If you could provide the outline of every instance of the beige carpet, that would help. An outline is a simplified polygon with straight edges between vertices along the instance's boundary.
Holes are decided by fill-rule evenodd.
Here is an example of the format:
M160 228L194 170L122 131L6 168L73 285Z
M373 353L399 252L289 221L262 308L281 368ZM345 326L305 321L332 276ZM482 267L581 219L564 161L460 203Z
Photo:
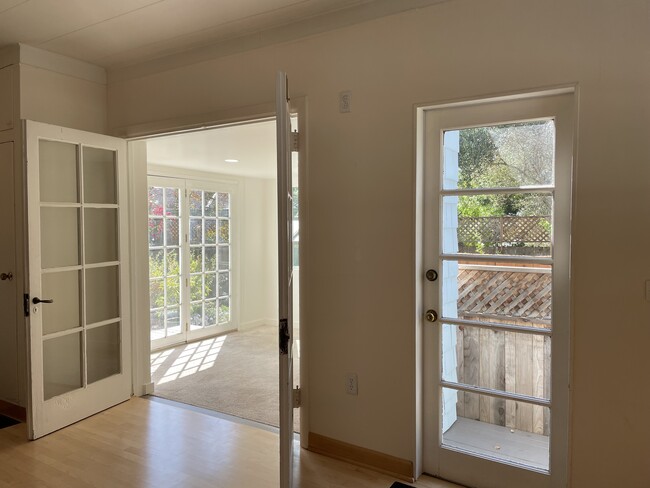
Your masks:
M277 327L260 326L243 332L235 332L157 352L151 354L152 375L155 386L154 395L278 427L279 421L278 364ZM299 359L294 357L294 384L299 384ZM299 410L294 410L294 431L299 432Z

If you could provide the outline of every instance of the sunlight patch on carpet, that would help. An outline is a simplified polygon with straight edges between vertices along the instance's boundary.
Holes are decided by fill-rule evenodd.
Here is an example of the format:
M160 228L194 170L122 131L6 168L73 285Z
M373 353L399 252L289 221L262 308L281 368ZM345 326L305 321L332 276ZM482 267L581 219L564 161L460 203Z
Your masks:
M151 363L152 373L156 371L160 368L162 372L162 377L158 384L163 384L192 375L200 371L204 371L214 366L216 360L223 345L227 338L227 334L217 337L189 344L183 347L179 355L170 365L165 368L164 364L169 359L172 349L152 354L151 357Z

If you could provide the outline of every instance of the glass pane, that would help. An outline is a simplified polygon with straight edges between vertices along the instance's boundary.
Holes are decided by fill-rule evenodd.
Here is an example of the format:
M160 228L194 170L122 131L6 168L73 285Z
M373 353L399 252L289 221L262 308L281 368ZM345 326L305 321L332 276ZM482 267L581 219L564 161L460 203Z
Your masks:
M190 325L191 329L201 328L203 325L202 306L202 302L197 304L192 304L190 307Z
M148 201L149 209L149 215L162 216L163 214L163 189L158 187L149 187Z
M167 278L166 283L167 290L166 304L164 305L168 306L180 304L180 277L170 277L172 278Z
M156 279L150 281L150 308L160 308L165 306L164 285L164 279Z
M165 246L179 246L179 219L171 218L166 219L166 223Z
M229 246L219 246L218 255L218 266L219 270L226 270L230 268L229 255Z
M155 311L151 311L150 316L151 340L159 339L165 337L164 314L163 310L159 310Z
M195 301L202 300L204 295L203 294L203 275L192 275L190 278L190 300Z
M173 307L168 309L166 314L167 322L167 337L181 333L181 328L180 309L177 307Z
M43 363L44 399L47 400L54 397L79 388L83 387L82 372L81 333L74 333L64 336L43 341Z
M493 459L545 470L549 469L549 426L550 412L549 408L511 400L503 400L472 393L462 392L447 388L442 388L443 406L443 428L442 441L443 445Z
M108 266L110 267L90 268L85 270L86 276L86 323L91 324L111 319L119 318L120 314L119 293L119 266Z
M216 219L205 219L205 244L215 244L217 239L216 236Z
M89 384L119 373L121 372L121 353L120 322L111 324L88 330L86 335L87 341L87 380Z
M552 185L554 181L553 176L555 129L553 120L545 121L522 122L511 124L446 131L444 135L444 172L443 189L463 188L491 188L514 187L537 185Z
M164 242L164 222L162 218L149 218L149 247L159 247L163 246Z
M230 217L230 195L227 193L218 193L218 217Z
M151 278L163 277L164 273L164 266L163 262L164 254L164 250L160 249L161 250L149 250L149 274Z
M179 249L166 249L167 262L167 266L166 273L168 275L175 276L180 275Z
M190 250L190 272L194 273L203 271L203 247L191 247Z
M230 288L229 287L229 273L227 272L225 273L219 273L219 295L220 297L224 297L229 295Z
M117 204L116 165L116 153L110 150L88 147L83 147L83 165L84 203Z
M118 245L117 241L118 233L118 224L117 209L103 209L85 208L84 211L85 218L84 222L85 248L85 263L91 263L112 262L118 260Z
M202 243L202 223L203 223L202 219L190 219L190 244L196 245Z
M39 140L39 168L40 198L41 202L60 202L79 203L78 186L77 146L73 144L54 141Z
M476 265L444 261L442 278L443 290L443 298L442 309L443 317L458 318L547 328L551 328L552 304L552 276L550 267L527 267L516 264L495 266L486 264Z
M551 256L552 198L549 194L528 194L498 194L443 197L443 252L448 253L497 254L536 256Z
M189 194L189 204L190 216L202 216L202 192L193 190Z
M42 297L55 300L53 304L46 304L41 307L43 334L48 334L74 328L81 326L80 289L80 271L65 271L67 272L47 273L42 275Z
M217 324L217 304L215 299L210 301L206 301L204 307L205 305L205 326L212 326Z
M230 322L230 305L229 298L222 298L218 300L219 307L218 314L218 320L220 324Z
M505 392L527 395L550 400L551 342L550 337L523 333L497 331L472 327L444 324L442 332L443 336L443 379L450 382L455 382L488 388Z
M80 261L79 242L79 211L75 208L52 208L42 207L41 212L41 265L43 269L79 265Z
M209 274L205 274L205 298L216 298L217 296L216 274L212 273L207 273Z
M180 190L176 188L165 188L165 215L170 216L179 216L179 194Z
M214 217L216 216L216 210L217 202L216 193L212 192L204 192L204 215Z
M219 243L229 243L230 241L229 221L227 220L219 220Z
M216 271L217 267L216 258L216 246L205 246L205 271Z

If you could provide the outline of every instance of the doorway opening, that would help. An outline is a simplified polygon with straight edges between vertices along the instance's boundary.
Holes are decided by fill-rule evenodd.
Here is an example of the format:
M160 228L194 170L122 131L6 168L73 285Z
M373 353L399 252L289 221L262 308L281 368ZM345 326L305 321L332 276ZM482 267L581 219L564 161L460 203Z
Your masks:
M264 119L250 122L146 139L148 186L148 219L151 367L154 395L275 427L279 427L278 358L278 284L276 142L276 119ZM298 161L295 153L293 162L295 207L293 216L294 280L299 280ZM294 316L298 318L299 296L297 282L294 286ZM299 354L295 354L294 377L299 384ZM299 419L296 415L294 430L298 431ZM299 339L299 328L297 323L294 336ZM297 118L292 118L292 126L297 128Z

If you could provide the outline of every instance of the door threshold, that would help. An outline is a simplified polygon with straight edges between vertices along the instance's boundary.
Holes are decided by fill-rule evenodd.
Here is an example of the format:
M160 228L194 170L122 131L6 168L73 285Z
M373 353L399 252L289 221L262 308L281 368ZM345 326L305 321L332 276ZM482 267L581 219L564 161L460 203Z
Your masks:
M143 398L156 402L180 408L197 412L206 415L218 418L243 425L245 425L263 430L274 433L279 434L279 428L266 424L239 417L192 405L168 399L153 395L146 395ZM294 440L299 441L300 438L298 433L294 433Z

